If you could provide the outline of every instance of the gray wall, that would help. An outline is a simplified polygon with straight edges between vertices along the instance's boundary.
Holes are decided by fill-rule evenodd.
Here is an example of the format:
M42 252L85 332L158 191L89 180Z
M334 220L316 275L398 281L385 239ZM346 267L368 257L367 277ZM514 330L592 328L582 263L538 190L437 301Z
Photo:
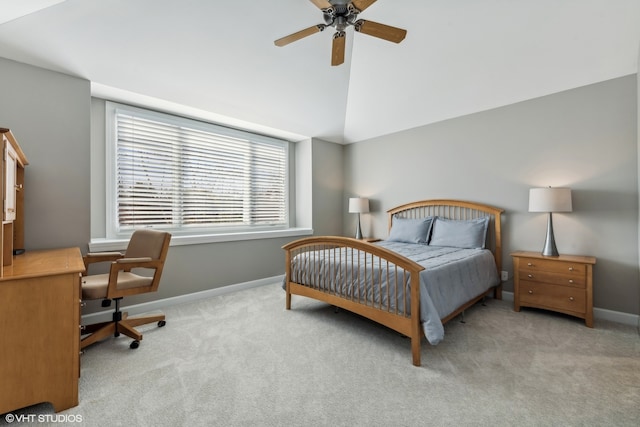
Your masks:
M25 245L27 250L77 246L85 249L89 238L89 154L90 122L90 83L85 80L0 58L0 127L6 127L11 129L29 161L25 171Z
M638 263L638 211L637 76L633 75L487 111L345 146L345 198L355 194L370 197L372 213L362 217L364 236L383 237L387 235L386 209L411 201L435 198L452 198L476 201L504 208L504 267L512 278L512 261L508 253L517 250L541 251L544 241L547 215L528 212L528 189L540 186L570 186L573 191L573 213L554 215L554 229L559 253L592 255L598 258L594 273L594 303L596 307L634 314L639 314ZM343 213L344 233L351 231L353 219ZM512 291L513 285L510 279L504 289Z
M127 305L153 300L183 295L281 275L284 271L284 251L280 248L293 238L273 238L190 245L171 246L160 286L157 294L131 297L126 300ZM92 213L91 236L97 238L105 236L105 166L105 100L92 97L91 104L92 142L91 163L95 178L91 185L91 199ZM97 306L96 302L86 311L93 311Z
M635 75L342 147L315 139L304 145L306 163L296 167L308 169L310 210L315 234L353 234L356 216L346 213L346 198L355 195L371 197L372 214L362 215L363 233L368 236L386 237L386 209L412 200L441 197L475 200L505 208L505 268L511 270L510 250L540 250L544 241L545 216L527 212L528 187L569 185L574 189L574 213L553 216L559 252L592 255L598 258L595 273L595 303L597 307L638 314L638 224L637 79ZM0 126L11 127L30 162L25 175L26 249L78 246L85 252L91 235L90 215L91 197L102 197L90 191L90 167L104 167L103 153L90 153L90 138L105 134L99 124L92 127L90 85L88 81L0 58ZM158 295L130 298L131 304L158 298L165 298L279 275L284 272L282 247L291 237L259 240L172 247Z
M0 126L11 128L29 161L25 174L25 245L27 250L76 246L86 253L91 235L90 215L91 197L100 198L99 194L90 194L90 165L104 167L104 153L90 153L90 138L100 134L104 137L104 119L92 128L90 83L85 80L0 58ZM275 238L234 242L171 247L158 294L128 298L127 304L135 304L140 302L169 297L276 276L284 272L284 256L281 247L292 238ZM85 313L98 310L98 301L89 305Z
M104 139L104 101L91 98L90 83L85 80L0 58L0 91L2 98L0 105L0 126L11 128L30 162L25 172L25 245L27 250L72 246L80 247L83 253L87 251L91 236L100 236L105 217L98 215L98 220L91 224L91 204L104 211L104 190L94 191L96 183L90 184L91 168L98 169L104 175L104 150L95 150L90 154L91 138ZM126 305L186 294L281 275L284 271L284 255L281 246L293 239L289 237L171 247L160 288L157 294L129 298ZM299 167L310 171L308 214L314 228L321 234L340 234L342 227L342 146L318 140L309 141L309 155ZM86 313L98 310L98 301L88 305Z
M311 166L312 170L313 194L312 200L313 228L315 235L342 235L342 213L345 207L343 199L344 174L343 159L343 146L313 138L312 143L312 161ZM300 168L306 165L299 165Z
M127 300L129 304L187 294L284 274L284 253L281 247L295 238L289 237L171 247L162 281L157 295L135 297ZM312 227L316 234L340 234L342 227L341 216L342 206L343 164L342 146L316 139L312 139L293 146L297 171L293 172L299 182L294 201L299 207L299 226ZM91 102L92 108L92 134L94 150L91 154L91 167L102 177L105 173L104 143L105 135L105 115L104 100L93 98ZM91 227L93 237L104 237L105 188L103 179L92 182L91 205L95 210ZM96 310L96 304L87 311Z

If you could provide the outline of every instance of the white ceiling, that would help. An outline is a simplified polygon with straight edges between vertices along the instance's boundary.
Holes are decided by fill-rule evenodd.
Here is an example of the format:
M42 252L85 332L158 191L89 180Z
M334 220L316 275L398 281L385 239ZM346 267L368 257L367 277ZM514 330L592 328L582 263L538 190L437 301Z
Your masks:
M359 17L407 29L407 38L398 45L349 30L346 63L338 67L330 67L331 28L284 47L274 47L273 40L323 21L321 13L309 0L0 0L0 56L88 79L103 93L113 88L224 117L228 117L300 137L314 137L342 143L354 142L638 72L640 45L640 0L378 0Z

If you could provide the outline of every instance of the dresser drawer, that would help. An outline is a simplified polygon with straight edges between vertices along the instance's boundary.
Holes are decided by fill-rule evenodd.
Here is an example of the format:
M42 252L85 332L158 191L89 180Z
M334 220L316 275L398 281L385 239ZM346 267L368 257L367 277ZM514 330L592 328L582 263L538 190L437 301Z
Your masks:
M529 280L520 280L519 300L522 305L533 305L537 307L568 311L579 313L585 313L586 309L586 292L581 289L564 286L528 281Z
M568 261L563 261L527 258L522 258L520 261L520 271L531 271L535 272L540 271L563 274L584 278L586 275L586 266L584 263L580 263Z
M521 269L519 273L521 280L527 280L552 284L575 287L584 289L586 286L586 277L583 273L582 275L575 274L555 273L547 271L540 271Z

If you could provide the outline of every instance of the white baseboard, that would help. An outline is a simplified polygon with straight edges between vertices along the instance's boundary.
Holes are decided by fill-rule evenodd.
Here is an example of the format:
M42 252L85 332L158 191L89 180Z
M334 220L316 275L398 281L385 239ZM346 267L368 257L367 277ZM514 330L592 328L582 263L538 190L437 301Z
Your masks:
M621 312L605 309L594 307L593 311L594 319L598 319L605 320L632 326L638 326L640 323L640 316L628 313ZM503 300L510 301L514 300L513 292L502 291Z
M180 304L186 303L248 289L282 282L284 275L267 278L226 286L188 294L122 307L121 310L126 311L132 316L157 310L161 310L168 307ZM113 309L84 315L82 317L82 324L89 324L110 321L112 317Z

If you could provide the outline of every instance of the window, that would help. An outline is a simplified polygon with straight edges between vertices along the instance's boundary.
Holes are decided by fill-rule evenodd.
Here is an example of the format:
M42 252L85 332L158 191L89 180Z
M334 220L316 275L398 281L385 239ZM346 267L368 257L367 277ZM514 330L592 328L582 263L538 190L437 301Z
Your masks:
M113 103L107 103L107 129L113 133L106 138L112 164L107 166L108 222L112 224L111 237L128 235L133 229L150 227L165 229L180 234L229 233L281 229L288 228L288 142L282 140L202 122Z

